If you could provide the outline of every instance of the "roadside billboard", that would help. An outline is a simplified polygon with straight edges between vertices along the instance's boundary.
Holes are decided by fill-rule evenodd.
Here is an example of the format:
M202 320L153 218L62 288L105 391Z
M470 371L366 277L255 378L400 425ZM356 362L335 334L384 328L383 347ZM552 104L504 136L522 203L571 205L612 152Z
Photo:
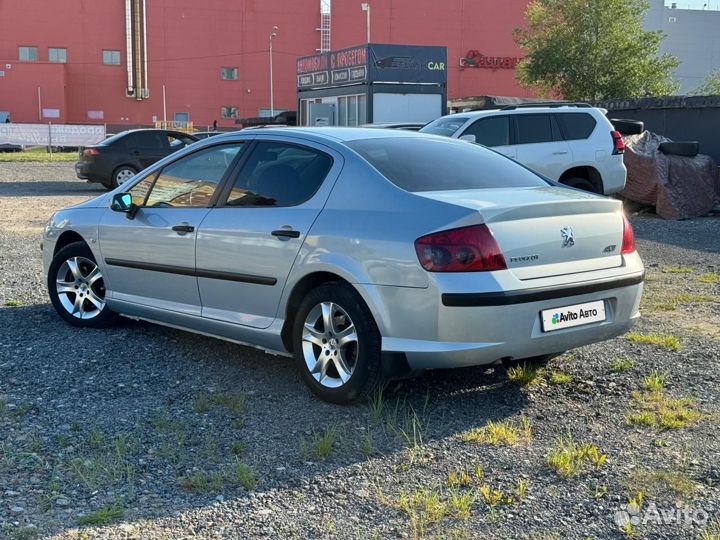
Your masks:
M0 144L47 146L85 146L95 144L105 139L105 125L38 124L28 124L0 123Z

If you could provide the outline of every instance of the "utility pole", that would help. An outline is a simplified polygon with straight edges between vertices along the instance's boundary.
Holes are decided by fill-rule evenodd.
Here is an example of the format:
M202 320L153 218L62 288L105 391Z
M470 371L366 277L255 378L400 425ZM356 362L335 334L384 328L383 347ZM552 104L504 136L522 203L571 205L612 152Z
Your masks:
M270 82L270 107L271 117L275 117L274 110L274 94L273 67L273 38L278 35L278 27L274 25L272 31L269 37L269 60Z
M366 12L366 18L367 38L367 42L369 45L370 41L370 36L371 14L371 7L369 3L362 3L361 6L362 10Z

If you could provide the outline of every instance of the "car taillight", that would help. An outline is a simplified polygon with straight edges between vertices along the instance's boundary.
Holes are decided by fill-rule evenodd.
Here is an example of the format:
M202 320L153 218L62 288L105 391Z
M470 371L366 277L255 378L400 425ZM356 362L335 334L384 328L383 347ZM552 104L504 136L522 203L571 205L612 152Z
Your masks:
M415 249L421 265L426 270L432 272L464 272L501 270L507 268L504 257L493 235L486 225L482 224L437 232L418 238L415 242Z
M635 252L636 248L635 246L634 233L631 225L629 221L625 215L623 215L623 234L622 243L621 254L629 254Z
M614 147L613 154L623 154L625 149L625 145L620 132L616 131L611 131L611 135L613 140Z
M100 154L98 153L100 152L96 149L93 148L83 149L83 155L86 156L92 156Z

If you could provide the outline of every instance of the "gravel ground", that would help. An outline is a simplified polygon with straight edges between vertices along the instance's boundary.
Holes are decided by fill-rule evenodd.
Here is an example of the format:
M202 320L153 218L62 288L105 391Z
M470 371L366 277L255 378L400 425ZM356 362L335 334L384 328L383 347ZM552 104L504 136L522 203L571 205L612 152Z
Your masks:
M657 332L680 339L678 351L624 337L569 352L553 361L528 385L519 384L502 368L436 372L389 387L381 398L360 406L336 407L318 401L305 389L290 360L189 333L128 321L109 331L80 330L61 323L47 300L38 247L40 230L52 211L103 191L74 179L71 164L0 164L0 504L0 538L34 538L342 538L698 538L720 515L720 441L717 437L720 327L720 284L711 282L720 270L720 218L667 222L649 216L633 217L639 249L649 269L639 333ZM546 461L558 438L570 435L580 448L579 470L565 478ZM518 439L512 446L465 440L488 422L508 422ZM653 408L662 401L668 407L683 408L675 429L653 428ZM642 492L637 522L621 531L614 518L629 503ZM652 394L643 387L654 372L664 375L664 388ZM648 414L627 420L649 402Z

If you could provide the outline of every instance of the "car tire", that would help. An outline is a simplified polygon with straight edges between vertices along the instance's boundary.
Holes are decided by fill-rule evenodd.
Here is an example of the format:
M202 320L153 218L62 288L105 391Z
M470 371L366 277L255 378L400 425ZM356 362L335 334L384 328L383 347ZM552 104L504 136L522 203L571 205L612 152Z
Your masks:
M47 279L48 292L54 308L63 319L70 324L78 327L103 328L112 325L116 320L116 314L109 309L105 301L105 290L103 277L92 252L85 242L79 241L70 244L58 251L50 264Z
M337 404L348 404L364 399L378 387L382 377L381 354L381 336L371 312L359 294L349 285L338 283L328 283L311 290L299 305L293 327L293 345L296 365L304 381L316 396L325 401Z
M584 178L577 177L573 177L561 181L561 183L569 187L593 193L598 194L596 186L589 180Z
M664 142L659 144L658 148L660 152L666 155L674 155L688 157L693 157L699 154L699 143L695 141L690 141L686 142Z
M127 181L133 176L137 174L137 170L130 166L124 165L116 168L113 172L111 178L111 189L115 189Z
M644 123L640 121L628 119L609 119L614 128L619 132L624 135L635 135L642 134L644 130Z

